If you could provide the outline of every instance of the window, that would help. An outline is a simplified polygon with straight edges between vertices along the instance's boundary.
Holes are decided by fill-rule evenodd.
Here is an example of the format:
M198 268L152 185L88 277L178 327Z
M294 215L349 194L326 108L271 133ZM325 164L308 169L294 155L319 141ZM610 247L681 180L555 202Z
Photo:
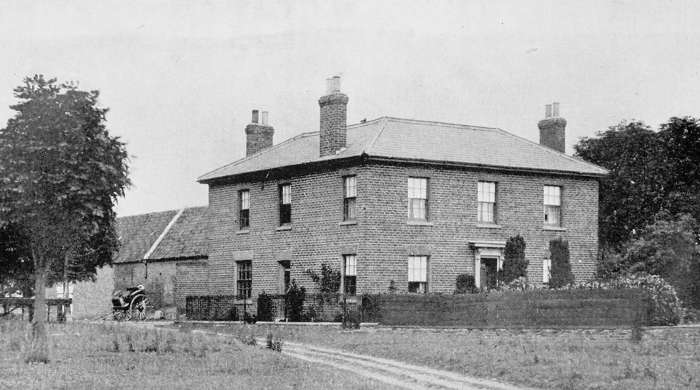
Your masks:
M408 218L412 220L427 220L428 216L428 178L422 178L408 177Z
M561 226L561 187L555 186L544 186L544 224L548 226Z
M239 229L245 229L249 227L249 207L250 197L249 190L240 190L239 193Z
M280 221L280 225L291 224L291 184L284 184L279 186L279 195L280 203L279 207Z
M356 255L343 255L344 266L343 285L344 285L343 292L349 295L356 295L356 277L357 273L356 268Z
M486 182L478 181L478 222L487 223L495 223L496 189L496 182Z
M350 221L356 219L356 176L346 176L343 178L344 190L343 217L343 221Z
M415 293L427 293L428 289L427 270L428 256L409 256L408 261L408 291Z
M551 275L551 259L543 259L543 280L542 278L543 283L549 283Z
M286 294L289 289L290 285L291 277L291 261L279 261L280 268L281 280L280 287L281 293Z
M237 280L237 294L239 299L247 299L251 298L252 284L252 261L248 260L249 261L241 261L237 262L238 279Z

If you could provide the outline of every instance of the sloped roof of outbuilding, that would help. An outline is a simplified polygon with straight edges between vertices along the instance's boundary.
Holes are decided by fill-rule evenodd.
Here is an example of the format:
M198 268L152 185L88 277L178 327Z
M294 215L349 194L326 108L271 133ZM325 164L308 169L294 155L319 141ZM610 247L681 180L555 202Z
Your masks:
M593 176L603 176L608 173L606 169L559 152L503 130L495 128L386 117L348 126L346 147L334 155L319 157L319 132L304 133L252 155L204 174L197 180L204 183L221 178L282 167L365 155L370 158L421 162L501 169Z
M206 216L207 207L193 207L180 210L172 210L117 218L116 227L120 242L120 248L112 263L141 262L148 256L148 260L160 260L186 258L207 257L206 230L207 223Z

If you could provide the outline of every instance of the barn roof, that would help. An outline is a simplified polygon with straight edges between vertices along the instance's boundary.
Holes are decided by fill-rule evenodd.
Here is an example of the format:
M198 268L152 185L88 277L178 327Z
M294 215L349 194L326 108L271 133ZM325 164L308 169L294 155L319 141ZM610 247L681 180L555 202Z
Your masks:
M178 210L172 210L117 218L117 231L121 246L112 263L139 262L146 258L150 261L190 258L198 258L207 257L206 232L206 215L207 207L194 207Z

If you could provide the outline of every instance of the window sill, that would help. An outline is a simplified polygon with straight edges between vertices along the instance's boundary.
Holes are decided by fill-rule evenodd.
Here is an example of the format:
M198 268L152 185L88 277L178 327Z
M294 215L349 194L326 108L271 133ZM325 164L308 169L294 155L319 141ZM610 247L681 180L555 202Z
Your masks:
M566 231L567 229L563 227L553 226L543 226L542 230L549 231Z
M483 223L478 223L477 222L476 227L480 228L495 229L501 229L502 227L502 226L497 224Z
M433 223L428 221L412 220L408 220L407 223L407 225L420 226L434 226L434 224Z
M239 230L234 233L238 235L245 234L249 234L250 232L250 230L246 229L244 230Z
M349 220L347 221L343 221L339 223L340 226L357 225L357 221L355 220Z
M234 301L234 305L252 305L253 303L253 302L252 298L249 298L244 300L242 299L235 299Z
M349 295L345 297L345 302L348 303L354 304L359 302L359 299L357 295L353 295L351 296ZM339 302L342 303L343 298L341 297L340 296Z
M284 225L276 228L276 231L287 231L292 230L292 226L290 225Z

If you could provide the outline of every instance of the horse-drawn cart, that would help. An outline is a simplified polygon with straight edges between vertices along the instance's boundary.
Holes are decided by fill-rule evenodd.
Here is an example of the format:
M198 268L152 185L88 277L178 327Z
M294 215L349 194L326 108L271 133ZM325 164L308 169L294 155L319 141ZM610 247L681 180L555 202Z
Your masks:
M118 321L125 320L146 320L148 300L145 293L145 289L143 285L138 285L138 286L126 288L126 291L120 290L116 290L112 296L113 312L113 318Z

